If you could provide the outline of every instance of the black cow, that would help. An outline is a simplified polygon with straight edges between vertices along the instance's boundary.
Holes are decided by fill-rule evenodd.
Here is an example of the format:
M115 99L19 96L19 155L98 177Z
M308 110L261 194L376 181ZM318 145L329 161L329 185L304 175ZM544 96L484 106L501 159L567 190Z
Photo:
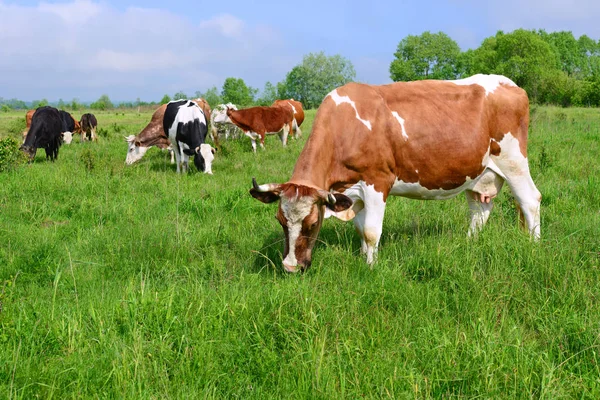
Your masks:
M97 141L96 129L97 127L97 120L95 116L91 113L87 113L82 115L80 122L79 121L81 132L81 139L82 143L85 140ZM90 137L88 140L88 133Z
M62 137L63 121L59 112L55 107L45 106L37 109L32 118L31 126L24 142L20 149L28 155L31 162L34 158L38 148L44 148L46 153L46 157L53 161L57 158L59 148L62 143Z
M168 103L165 112L163 120L163 128L170 141L173 146L177 162L177 172L180 173L182 168L187 173L189 156L194 156L194 163L199 171L204 171L205 173L212 174L212 164L215 150L209 145L204 143L208 132L207 125L207 121L203 111L196 103L188 100L181 100Z

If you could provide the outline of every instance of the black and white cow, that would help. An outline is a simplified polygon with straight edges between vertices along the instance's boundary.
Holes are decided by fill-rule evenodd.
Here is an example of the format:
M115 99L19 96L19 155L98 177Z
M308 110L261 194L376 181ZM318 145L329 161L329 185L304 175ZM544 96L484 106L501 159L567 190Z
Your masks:
M59 112L55 107L45 106L37 109L33 115L30 129L23 144L20 148L23 151L29 156L30 162L34 159L38 148L44 148L46 152L46 157L53 161L57 158L59 148L62 143L62 137L63 121Z
M74 119L71 114L63 110L59 110L60 115L62 120L62 133L64 143L69 144L71 143L73 134L79 132L80 132L80 126L79 122Z
M195 102L187 100L179 100L168 103L164 114L163 123L164 132L168 137L173 147L177 163L177 172L187 172L188 166L189 156L194 156L194 163L199 171L204 171L205 173L212 174L212 164L215 150L209 144L205 144L205 140L208 132L207 121L203 111Z

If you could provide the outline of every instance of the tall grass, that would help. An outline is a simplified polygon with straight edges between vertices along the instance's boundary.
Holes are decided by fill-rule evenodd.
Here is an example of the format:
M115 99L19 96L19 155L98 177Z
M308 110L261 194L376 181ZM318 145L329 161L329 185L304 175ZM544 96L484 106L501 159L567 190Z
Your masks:
M600 398L600 280L600 166L600 115L593 109L559 109L540 107L533 110L529 150L531 173L542 194L542 242L535 244L518 228L514 203L505 187L482 234L474 240L467 240L468 208L463 196L443 202L421 202L392 197L388 204L378 262L371 270L359 253L360 243L351 223L326 220L314 253L312 269L301 275L286 276L280 267L283 235L274 217L275 207L262 204L247 195L254 175L261 183L286 181L310 129L315 112L308 112L303 128L306 136L283 149L275 137L267 138L267 151L252 154L249 140L225 142L213 165L214 177L196 173L178 177L165 152L153 148L137 165L124 166L126 145L121 136L138 133L152 113L96 113L105 132L98 142L62 146L57 162L47 162L41 151L34 163L0 175L0 398L320 398L437 398L441 397L524 398ZM5 134L6 118L15 120L16 114L0 115L0 134Z

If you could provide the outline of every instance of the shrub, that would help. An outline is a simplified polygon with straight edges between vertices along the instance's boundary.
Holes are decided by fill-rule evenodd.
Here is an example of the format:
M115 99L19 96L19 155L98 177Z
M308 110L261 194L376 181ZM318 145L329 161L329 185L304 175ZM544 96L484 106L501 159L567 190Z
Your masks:
M92 171L96 165L96 161L95 156L91 150L87 148L81 152L79 159L88 171Z
M19 142L13 138L9 137L0 140L0 172L8 171L22 164L26 163L27 159L26 155L21 151L19 149Z

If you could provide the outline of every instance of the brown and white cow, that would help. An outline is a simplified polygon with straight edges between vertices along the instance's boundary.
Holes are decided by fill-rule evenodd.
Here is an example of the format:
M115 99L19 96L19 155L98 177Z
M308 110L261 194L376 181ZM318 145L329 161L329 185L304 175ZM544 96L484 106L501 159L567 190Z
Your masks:
M155 146L161 149L168 149L171 154L171 164L175 162L169 139L165 133L163 127L163 121L167 103L159 107L153 114L151 120L145 128L137 136L131 135L124 138L128 143L128 150L126 158L126 164L130 165L138 161L142 158L149 148ZM206 118L210 123L210 117L211 109L206 100L202 98L191 100L198 104L205 114Z
M286 146L289 132L296 128L296 124L292 110L284 107L271 107L259 106L238 110L227 108L226 114L223 120L215 121L216 122L226 122L233 123L243 131L245 135L251 139L253 151L256 152L256 139L260 139L260 145L264 150L264 142L266 134L278 134L282 142L283 146Z
M277 100L271 105L274 107L285 107L291 109L294 114L294 117L296 121L296 128L294 132L294 137L301 137L302 133L300 127L303 122L305 117L304 114L302 103L293 99L287 99L283 100Z
M83 114L79 123L81 132L81 143L85 140L98 141L96 132L97 126L97 120L94 114L88 113ZM89 134L89 139L87 138Z
M280 201L277 217L284 230L286 242L283 264L286 271L293 272L307 268L311 262L313 248L324 217L335 216L343 220L353 220L362 240L361 249L370 265L374 262L381 234L386 202L390 195L419 199L448 199L464 191L471 213L469 235L475 234L486 222L492 209L493 200L506 180L514 196L531 235L537 240L540 236L540 208L541 196L530 175L527 157L527 142L529 118L529 104L527 94L506 77L495 75L477 75L463 80L402 82L379 86L351 83L336 89L327 95L318 110L310 137L298 159L291 178L287 183L258 185L253 181L252 196L265 203Z

